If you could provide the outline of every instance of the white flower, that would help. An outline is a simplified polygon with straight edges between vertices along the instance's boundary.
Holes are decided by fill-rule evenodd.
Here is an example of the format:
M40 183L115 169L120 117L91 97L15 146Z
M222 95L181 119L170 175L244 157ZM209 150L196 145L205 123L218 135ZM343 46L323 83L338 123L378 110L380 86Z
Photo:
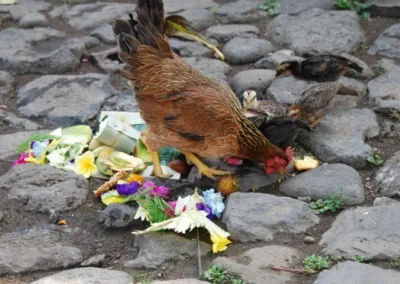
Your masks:
M148 212L141 206L139 204L139 206L136 213L134 217L134 219L139 219L139 218L143 221L145 220L150 222L149 215L148 217Z

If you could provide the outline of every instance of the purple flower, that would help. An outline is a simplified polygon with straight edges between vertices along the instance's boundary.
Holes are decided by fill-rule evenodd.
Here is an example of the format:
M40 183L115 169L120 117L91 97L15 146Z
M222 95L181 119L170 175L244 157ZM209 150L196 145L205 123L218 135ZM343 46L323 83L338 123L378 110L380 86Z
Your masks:
M20 165L18 164L23 164L28 163L24 160L29 157L29 154L27 153L22 153L19 158L15 161L14 162L12 165L13 166Z
M137 192L140 185L138 182L130 182L132 183L124 184L117 184L116 187L118 194L123 195L132 195L136 193Z
M150 181L145 181L143 185L144 190L145 189L152 188L156 186L154 182Z
M197 210L200 211L204 211L208 214L207 215L206 217L211 220L215 219L214 218L214 214L213 216L211 208L206 205L206 204L201 203L197 203L196 206Z
M163 186L156 186L151 190L149 194L152 195L156 195L160 197L165 199L167 198L169 193L169 189L167 187Z

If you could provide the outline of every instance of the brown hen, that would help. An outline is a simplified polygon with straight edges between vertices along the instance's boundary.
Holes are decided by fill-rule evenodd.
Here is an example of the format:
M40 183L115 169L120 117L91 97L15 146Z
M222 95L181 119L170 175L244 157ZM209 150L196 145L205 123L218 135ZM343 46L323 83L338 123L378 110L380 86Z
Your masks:
M162 172L159 161L157 151L166 146L174 147L181 151L190 161L197 166L199 173L211 178L215 175L227 174L227 172L209 168L198 157L221 157L227 155L235 156L265 163L266 172L284 172L291 158L281 149L271 144L249 120L242 114L242 106L228 85L216 80L205 76L186 63L178 56L172 52L164 31L164 17L163 4L161 0L137 0L137 22L116 21L113 28L120 48L120 58L128 64L121 74L130 80L136 91L136 98L143 118L148 126L148 130L142 139L152 152L154 168L154 174L159 177L166 177Z

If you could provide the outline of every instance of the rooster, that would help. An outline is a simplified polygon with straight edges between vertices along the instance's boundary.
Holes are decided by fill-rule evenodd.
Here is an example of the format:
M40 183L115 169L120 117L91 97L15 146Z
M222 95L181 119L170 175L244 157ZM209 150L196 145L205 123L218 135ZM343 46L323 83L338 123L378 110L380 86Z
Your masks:
M227 155L248 159L263 163L266 173L285 172L292 158L292 148L283 150L269 142L263 135L243 114L240 102L230 88L226 84L203 75L184 61L172 51L164 32L164 17L163 2L159 0L138 0L136 9L137 17L137 22L131 22L120 20L115 21L113 27L120 51L120 58L126 63L126 67L121 70L123 76L127 78L135 89L136 97L141 114L148 127L147 131L143 133L142 140L150 150L153 159L154 173L157 177L168 178L162 171L157 151L166 146L174 147L181 151L198 169L199 173L212 179L217 175L229 174L229 172L210 168L199 159L205 157L221 157Z

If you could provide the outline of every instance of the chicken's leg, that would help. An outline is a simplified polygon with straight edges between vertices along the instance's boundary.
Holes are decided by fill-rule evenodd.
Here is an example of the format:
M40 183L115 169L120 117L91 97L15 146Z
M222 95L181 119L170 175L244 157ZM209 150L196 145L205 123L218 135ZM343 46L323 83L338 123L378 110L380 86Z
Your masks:
M173 175L167 174L163 174L159 157L158 152L152 151L148 145L147 146L146 140L147 130L142 132L140 139L144 145L145 145L149 152L152 158L153 166L153 173L156 177L161 178L169 178Z
M182 152L184 151L180 152L185 155L187 159L193 163L197 168L200 176L204 175L211 179L216 180L215 176L213 175L222 175L231 174L231 172L227 171L217 170L209 167L204 163L195 155L193 153L187 152Z

